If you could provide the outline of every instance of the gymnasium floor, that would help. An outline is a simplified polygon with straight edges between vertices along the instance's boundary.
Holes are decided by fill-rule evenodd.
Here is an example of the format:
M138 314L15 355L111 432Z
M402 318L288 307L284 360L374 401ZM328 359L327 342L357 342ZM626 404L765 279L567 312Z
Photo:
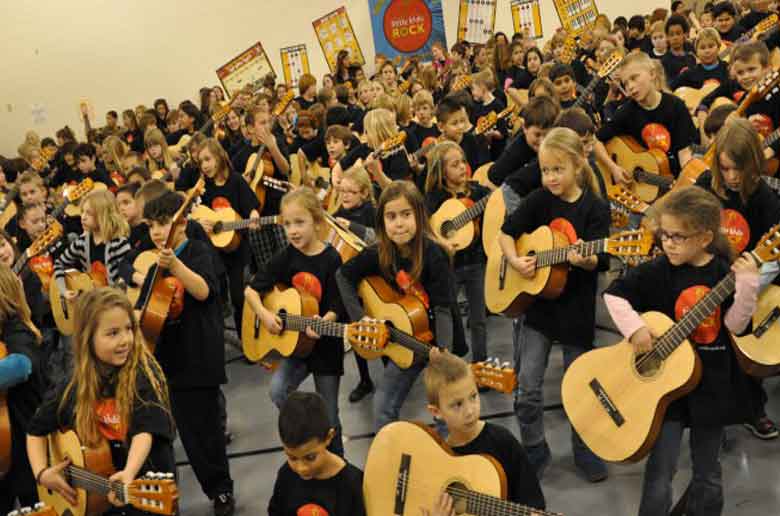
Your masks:
M228 401L229 427L235 437L228 450L239 515L265 515L277 470L285 459L278 440L276 426L277 410L268 397L270 374L260 367L248 364L234 345L227 344L229 384L224 389ZM545 423L548 441L553 453L552 464L546 470L542 485L550 510L569 516L627 516L636 514L644 462L632 465L609 465L610 478L599 484L591 485L576 471L571 454L569 427L560 404L560 383L562 375L562 360L559 348L553 348L545 381ZM780 439L764 442L752 437L743 427L731 427L729 431L730 447L722 456L726 504L724 514L730 516L778 514L780 506L780 483L777 478L780 459ZM372 395L354 405L346 399L359 378L351 351L345 358L345 373L341 385L340 413L345 436L346 459L362 468L371 442L365 435L372 431ZM211 504L202 492L189 466L179 467L181 509L184 516L209 516L213 514ZM512 414L512 396L492 392L482 395L482 416L490 421L507 426L515 435L519 435L516 422ZM488 353L511 361L511 321L491 316L488 323ZM402 418L432 422L426 410L422 385L419 379L402 410ZM681 494L690 479L690 461L688 447L684 442L675 484L675 499ZM773 420L780 420L780 381L775 377L765 382L770 399L768 413ZM607 344L615 341L616 335L597 329L597 342ZM381 379L381 361L370 363L373 380ZM185 462L187 457L177 441L176 456L178 461ZM302 386L302 390L313 390L313 382L309 378Z

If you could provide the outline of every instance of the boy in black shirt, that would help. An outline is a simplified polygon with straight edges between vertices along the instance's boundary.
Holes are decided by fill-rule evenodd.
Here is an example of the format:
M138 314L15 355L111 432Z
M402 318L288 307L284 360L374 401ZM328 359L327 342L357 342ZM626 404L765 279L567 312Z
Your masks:
M696 59L690 50L690 45L687 44L686 37L689 31L689 24L684 16L676 15L672 15L666 22L664 28L666 35L668 46L668 51L661 58L661 62L664 68L667 79L667 84L671 85L683 71L695 67L696 63Z
M442 134L442 138L459 144L466 155L472 173L490 160L490 154L486 140L482 137L477 137L469 127L470 123L466 108L458 101L450 97L446 97L438 104L436 113L437 125Z
M725 82L729 76L728 65L719 59L719 49L721 45L721 40L717 31L710 27L702 30L696 40L695 45L696 58L700 62L684 70L677 76L667 76L671 89L675 90L681 87L689 87L698 89L707 84L714 81L718 84Z
M496 86L492 70L485 70L473 76L471 88L472 96L474 101L473 116L476 120L488 115L492 112L498 114L505 109L506 103L492 94ZM508 133L505 121L500 120L493 129L487 131L483 134L487 140L490 147L490 155L493 160L498 158L506 145L506 137Z
M97 166L96 148L91 144L87 143L81 143L76 148L74 152L74 156L77 162L77 166L80 173L77 177L73 178L77 183L81 182L87 177L91 177L93 181L102 183L109 187L115 186L108 173L102 166Z
M428 403L427 408L432 415L446 424L448 432L447 443L456 455L468 455L485 454L497 460L506 474L507 500L541 510L546 509L546 502L536 475L522 446L509 430L502 426L491 424L480 420L480 400L476 384L468 365L460 357L432 348L430 361L424 372L424 381Z
M331 516L366 516L362 492L363 472L327 449L335 434L335 430L331 427L325 403L317 393L291 392L281 408L278 423L279 434L288 461L278 470L273 493L268 508L268 516L295 516L305 514L325 514Z
M437 139L441 133L439 129L433 121L433 116L435 108L433 95L426 90L420 90L414 96L412 102L412 107L416 120L412 122L410 129L419 143L421 148L430 142L429 138Z
M735 42L745 33L745 29L736 21L737 17L737 13L736 9L731 2L725 1L713 5L712 14L715 26L723 40L730 42Z
M630 51L637 49L649 55L652 51L652 43L649 37L645 33L646 26L644 16L638 15L633 15L628 22L628 39L626 42L626 48Z
M299 79L298 84L300 95L293 100L298 103L302 110L307 110L316 103L316 78L310 74L303 74Z

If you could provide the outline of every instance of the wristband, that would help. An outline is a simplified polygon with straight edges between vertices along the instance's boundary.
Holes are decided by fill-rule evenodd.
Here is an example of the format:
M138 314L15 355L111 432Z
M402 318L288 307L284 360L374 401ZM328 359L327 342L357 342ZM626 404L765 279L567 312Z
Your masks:
M36 475L35 480L37 485L41 485L40 483L40 479L42 475L49 467L45 467Z

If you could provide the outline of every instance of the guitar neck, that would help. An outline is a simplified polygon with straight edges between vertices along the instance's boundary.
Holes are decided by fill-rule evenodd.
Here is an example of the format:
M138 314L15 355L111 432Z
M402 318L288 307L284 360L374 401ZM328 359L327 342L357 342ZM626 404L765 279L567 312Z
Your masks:
M633 175L635 180L663 188L670 188L675 180L671 177L663 176L662 175L638 169L634 171Z
M262 156L265 150L265 145L261 144L258 149L255 160L254 160L251 171L251 174L254 178L259 165L262 161Z
M69 482L73 487L105 496L112 491L122 503L127 503L129 497L127 491L126 485L116 481L112 482L107 479L80 467L70 465L65 468L66 476Z
M589 83L586 87L580 94L571 108L583 108L584 105L588 97L593 94L595 89L602 79L600 75L597 74Z
M451 220L455 230L457 230L463 227L470 222L478 217L484 212L490 196L486 195L479 201Z
M240 230L245 229L251 225L256 219L250 219L242 219L241 220L223 223L215 228L214 232L217 233L227 231ZM280 216L264 216L259 218L259 222L261 225L272 224L279 224Z
M568 260L567 256L569 252L575 250L579 252L581 256L586 257L605 252L607 248L607 243L609 238L601 239L548 250L536 253L537 262L536 263L536 268L548 267L563 263Z
M12 270L17 276L21 273L30 258L26 250L18 259L13 265Z
M284 312L278 314L282 321L284 330L288 330L300 332L304 332L306 328L310 328L315 332L323 336L336 337L340 338L344 336L344 331L346 324L337 322L330 321L319 318L306 317L291 314Z
M51 215L54 219L58 219L64 214L65 210L70 203L69 199L66 197L64 201L60 204L52 211Z
M456 500L465 500L466 504L466 513L478 516L492 516L498 514L509 516L561 516L556 513L553 513L532 508L489 495L458 487L454 485L451 485L446 488L447 493Z
M430 352L431 346L400 330L390 325L389 329L390 337L390 341L398 344L408 349L421 358L427 360Z
M780 179L775 177L762 175L761 178L768 186L774 190L776 194L780 195Z
M763 148L768 148L780 139L780 128L778 128L765 137L763 143Z

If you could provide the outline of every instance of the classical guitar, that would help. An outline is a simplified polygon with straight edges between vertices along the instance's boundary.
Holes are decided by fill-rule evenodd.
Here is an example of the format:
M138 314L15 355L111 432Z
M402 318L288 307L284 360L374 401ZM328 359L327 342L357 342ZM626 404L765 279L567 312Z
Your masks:
M18 187L15 186L5 193L0 203L0 228L4 229L8 222L16 216L17 212L17 206L15 200L18 196Z
M638 197L632 192L626 189L623 185L614 184L607 187L607 196L611 203L614 203L633 213L644 215L650 207L650 205Z
M780 128L777 128L770 133L764 138L762 146L764 149L768 148L777 142L780 138ZM775 156L767 161L767 170L762 173L773 177L777 174L778 166L780 163L780 161L777 156Z
M497 358L490 358L487 360L470 364L472 374L478 387L486 387L505 394L510 394L514 392L517 386L517 382L516 371L510 367L508 362L502 362Z
M64 231L62 226L58 221L54 220L44 231L21 255L14 264L12 269L15 274L20 275L31 260L43 254L62 237ZM41 281L44 291L48 291L53 270L53 264L50 256L40 256L41 259L30 263L29 269L37 275Z
M367 516L418 515L421 508L433 507L442 492L448 493L454 499L455 513L476 516L562 516L555 513L530 508L507 500L507 480L503 468L497 460L487 455L469 455L457 456L435 431L420 423L404 422L393 422L382 428L371 443L366 462L363 483L363 494Z
M500 120L502 120L510 116L516 112L516 106L510 106L496 114L494 110L478 119L473 134L480 135L494 128Z
M764 34L776 28L779 19L777 14L774 13L767 16L760 21L751 29L738 38L733 44L728 45L719 52L719 58L724 61L728 62L730 61L731 51L735 45L752 40L756 40Z
M213 210L202 204L193 208L189 217L198 221L210 221L214 223L213 229L208 234L210 240L213 246L219 250L227 252L231 252L237 249L240 243L241 239L239 231L248 228L256 220L250 218L246 219L242 219L236 211L229 207L221 208ZM260 225L275 224L280 224L282 219L278 216L265 216L258 219Z
M7 516L60 516L58 512L52 507L48 506L40 502L31 507L25 507L9 512Z
M577 244L569 244L565 236L547 226L542 226L532 233L523 235L515 242L518 256L536 255L536 274L531 278L525 278L508 263L497 241L488 253L485 277L485 292L486 306L490 312L515 317L524 312L537 296L547 299L555 299L561 294L565 286L569 265L567 259L568 252L576 250L584 257L606 252L616 256L634 256L647 254L653 243L653 236L649 231L640 230L618 233L610 237Z
M7 400L7 394L5 390L0 390L0 480L10 471L12 456L12 437L9 410ZM5 343L0 341L0 362L8 356L8 351Z
M674 181L667 156L661 149L646 149L632 137L626 136L619 136L611 139L604 145L611 159L631 174L635 182L630 186L633 193L646 202L653 202L659 195L660 189L670 189ZM599 162L598 167L607 186L615 183L610 171Z
M780 340L780 328L776 322L780 316L780 287L770 284L759 296L756 310L752 317L752 330L749 334L739 337L732 334L732 342L738 362L745 373L753 376L762 377L772 376L780 373L780 348L778 344Z
M324 242L329 243L339 254L343 263L347 262L367 247L365 242L347 228L346 228L334 217L325 211L325 224L322 225L320 236Z
M598 69L594 76L583 91L579 94L574 104L569 108L584 108L585 103L591 98L597 86L617 70L620 66L625 56L623 50L617 49L612 52Z
M147 273L152 275L149 289L146 293L140 312L139 323L143 334L146 340L153 347L165 324L175 293L175 286L166 280L165 276L156 262ZM174 228L185 220L186 215L192 203L203 193L205 186L205 179L201 175L193 188L189 190L182 205L172 218L169 233L166 238L163 248L171 248L174 233Z
M282 333L274 335L269 332L247 302L245 302L242 324L242 343L245 356L253 362L265 360L273 352L285 357L291 356L304 357L309 355L317 343L305 335L305 329L310 328L318 335L344 338L359 355L378 353L385 347L389 334L387 327L384 323L377 321L362 321L346 324L312 317L318 313L318 304L315 297L278 284L272 291L263 296L263 305L269 310L277 314L282 323Z
M687 338L735 291L735 274L730 272L675 323L663 313L647 312L641 316L654 335L661 335L654 342L652 351L642 354L635 353L633 346L627 339L615 345L595 349L580 356L564 374L561 391L564 408L571 423L588 447L602 459L615 462L635 462L641 460L652 448L659 433L666 410L670 403L694 390L701 379L702 369L700 358ZM758 246L750 253L758 263L777 260L780 255L780 226L775 226L760 239Z
M72 300L66 300L63 293L60 289L56 280L50 281L49 290L49 297L53 316L58 329L61 334L69 336L73 334L74 328L75 309L80 295L92 290L97 286L105 286L104 280L97 284L94 279L98 279L98 275L93 276L88 273L80 272L76 270L66 270L64 280L66 289L78 293Z
M482 224L482 242L483 248L486 254L492 247L499 233L507 215L504 194L500 187L491 193L485 208Z
M466 74L458 77L453 80L450 86L450 93L456 92L464 89L471 86L473 78L470 74Z
M63 515L84 516L102 514L111 506L107 498L108 493L113 492L117 499L140 510L161 515L173 515L177 513L178 499L178 490L173 478L173 473L150 473L143 477L126 484L116 481L109 481L108 477L115 472L109 445L104 439L96 448L84 446L74 431L58 431L48 436L49 464L57 464L69 459L71 462L62 472L67 482L77 490L77 505L71 505L58 493L39 486L38 494L41 501Z
M81 214L81 207L75 202L94 190L106 190L107 186L101 182L94 182L92 178L88 177L77 184L66 186L61 193L64 199L51 213L51 217L55 219L60 218L63 214L69 217L79 217Z
M703 99L717 89L720 84L716 81L705 84L700 88L687 87L687 86L680 87L674 90L674 95L678 97L684 101L691 114L694 115L697 108L701 103Z
M461 199L455 198L447 199L430 218L430 222L435 235L441 240L447 243L457 251L465 249L470 245L479 231L479 218L485 210L490 197L486 195L477 203L465 198Z

